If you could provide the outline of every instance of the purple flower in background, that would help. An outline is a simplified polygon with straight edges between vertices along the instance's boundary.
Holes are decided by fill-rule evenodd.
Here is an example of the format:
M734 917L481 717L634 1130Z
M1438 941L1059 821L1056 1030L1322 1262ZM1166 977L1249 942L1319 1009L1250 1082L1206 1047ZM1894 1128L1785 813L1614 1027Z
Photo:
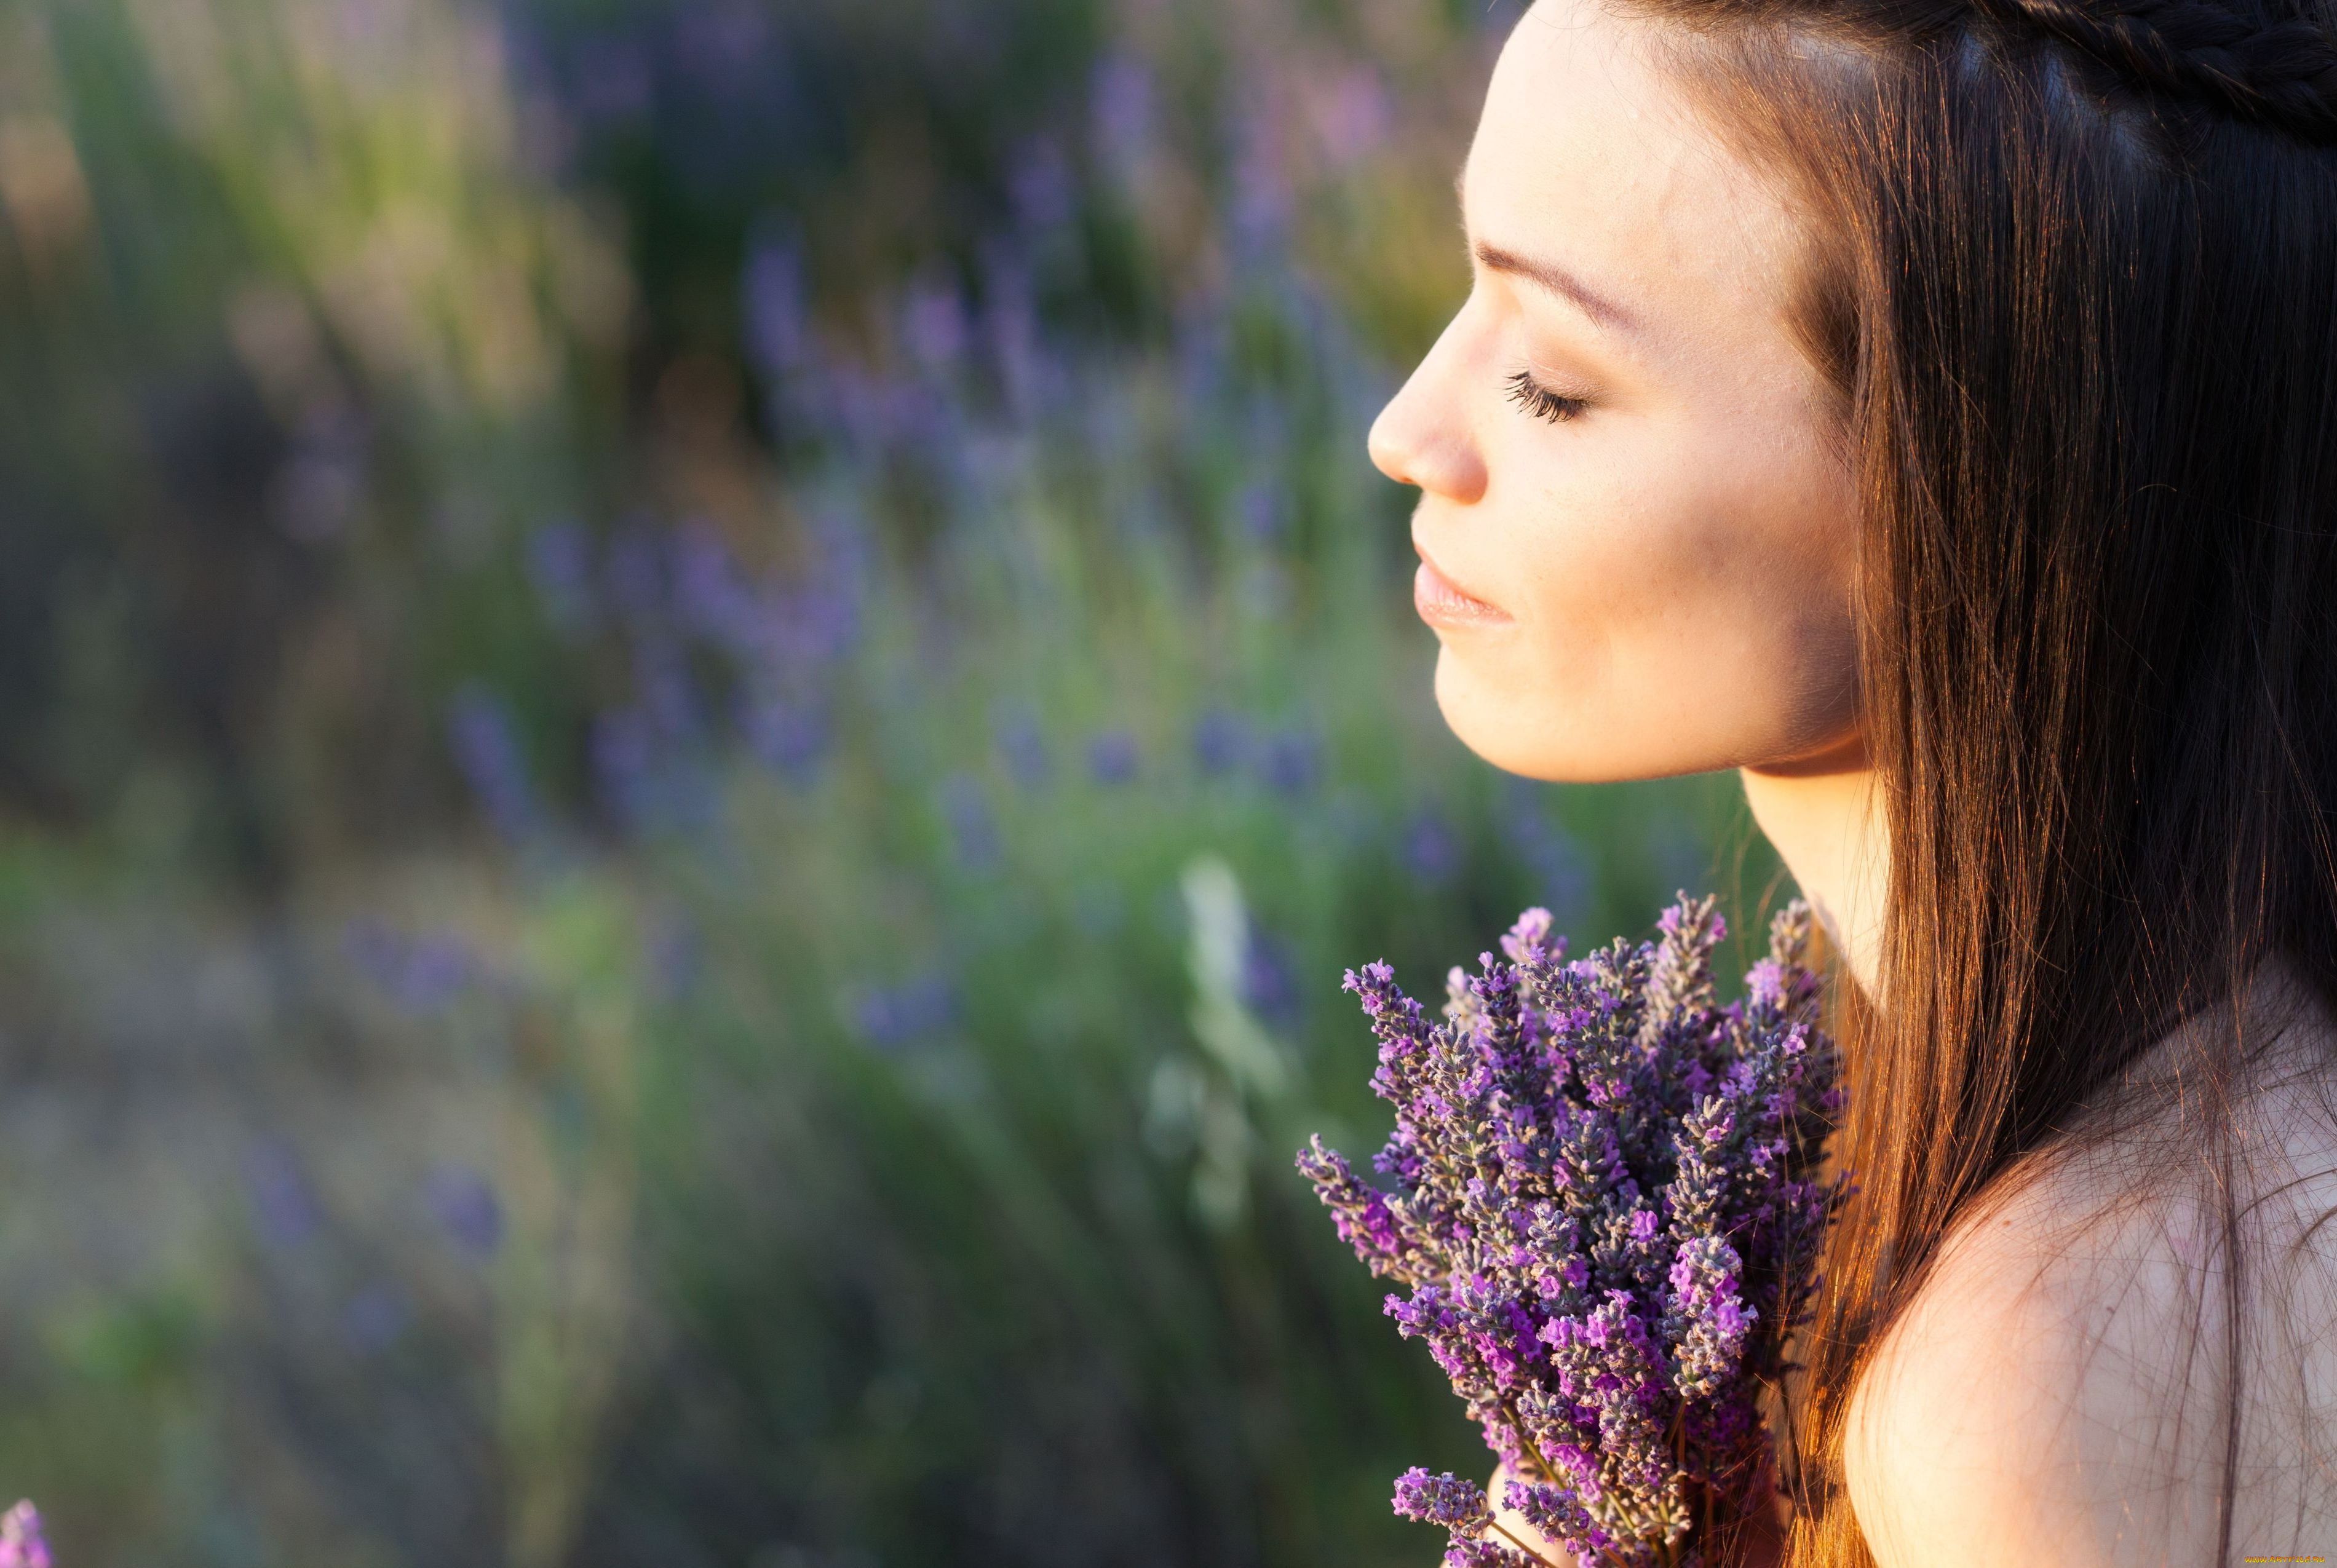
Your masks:
M534 805L525 762L508 715L501 701L482 686L473 682L458 691L448 714L449 736L455 761L492 824L509 842L526 837L534 821Z
M1269 544L1279 541L1286 530L1287 510L1283 494L1276 486L1260 482L1243 490L1239 502L1239 513L1246 534L1253 541Z
M639 44L632 39L620 36L594 40L579 51L574 74L573 99L581 114L593 123L606 123L633 120L647 113L652 100L652 83L647 63L641 58Z
M1377 71L1366 64L1356 64L1343 71L1310 96L1309 115L1313 131L1333 169L1348 169L1374 151L1384 141L1394 122L1393 105Z
M1253 925L1243 967L1241 998L1265 1020L1277 1027L1287 1028L1296 1021L1299 999L1292 965L1285 943Z
M1027 236L1041 236L1068 225L1077 214L1078 192L1071 167L1060 145L1051 139L1039 138L1025 145L1016 157L1009 176L1010 194L1016 222Z
M593 769L601 803L613 820L630 829L639 830L653 822L656 809L655 749L648 720L635 710L624 709L597 715L592 726L591 747Z
M1228 227L1237 255L1253 257L1277 249L1288 222L1290 204L1289 182L1284 169L1281 144L1283 126L1276 99L1269 97L1240 124L1233 177Z
M450 1164L433 1169L424 1184L429 1207L442 1227L461 1251L478 1261L491 1258L499 1249L504 1232L504 1214L494 1186L482 1173L468 1164Z
M1448 881L1461 870L1462 845L1441 816L1430 810L1423 810L1413 817L1403 837L1403 859L1414 876L1424 882L1438 886Z
M995 745L1011 779L1023 791L1033 792L1044 788L1051 777L1051 765L1042 734L1034 714L1021 705L1002 706L994 726Z
M1001 857L1001 847L992 810L977 779L959 773L943 781L939 794L943 814L951 832L958 860L965 868L978 872L994 869Z
M571 633L591 623L595 608L591 538L583 526L574 521L563 520L543 525L530 536L527 547L528 576L544 617L556 629Z
M262 1239L274 1249L289 1250L304 1243L322 1227L322 1213L297 1154L282 1142L271 1139L253 1144L246 1153L243 1163L245 1183Z
M909 290L901 307L901 337L914 361L934 381L947 381L954 376L966 352L972 334L963 298L953 280L928 276Z
M918 428L921 403L912 386L846 360L831 364L827 378L834 427L859 460L875 462L887 447L912 435Z
M694 84L718 96L739 95L778 76L768 55L773 33L768 16L760 7L739 4L708 4L702 3L677 10L673 40L676 61Z
M369 980L399 1012L425 1018L442 1012L478 979L478 966L468 946L455 933L441 931L409 939L377 920L361 918L351 921L343 934L343 950L350 964Z
M1096 736L1090 743L1088 754L1089 772L1095 782L1109 786L1123 785L1132 781L1138 773L1139 757L1138 746L1133 735L1122 731L1112 731Z
M1154 86L1150 72L1143 63L1122 54L1111 54L1099 62L1090 81L1090 117L1098 151L1106 168L1122 183L1131 183L1149 156L1153 141Z
M410 1315L403 1298L389 1286L375 1282L361 1289L348 1301L341 1313L340 1327L343 1341L354 1351L369 1357L391 1347L404 1333Z
M1026 424L1041 416L1051 397L1061 373L1042 350L1039 316L1028 265L1012 248L993 246L986 259L983 327L987 348L1008 411L1017 422Z
M1259 759L1259 773L1264 782L1281 794L1296 797L1311 792L1319 781L1322 770L1321 745L1310 731L1293 729L1276 734L1266 740Z
M934 971L894 987L867 989L859 994L851 1009L855 1027L868 1043L881 1050L892 1050L949 1027L956 1019L957 1005L954 989L946 976Z
M608 601L627 622L637 625L661 616L666 607L665 554L654 525L637 518L620 530L611 541L606 554L603 571Z
M799 787L809 784L832 744L832 727L823 705L793 701L777 696L768 696L748 701L741 709L740 729L748 750L762 764Z
M700 727L699 694L686 653L679 642L669 636L650 634L636 638L632 646L634 677L640 709L658 738L670 743L696 736Z
M1521 778L1509 780L1503 834L1520 859L1531 871L1542 891L1542 902L1561 913L1581 910L1590 889L1590 871L1572 835L1552 822L1543 809L1543 789Z
M1173 329L1172 348L1180 398L1188 405L1199 407L1213 406L1226 397L1227 375L1233 363L1233 336L1228 312L1215 301L1205 298L1187 301L1177 311Z
M1240 716L1223 706L1213 706L1204 710L1196 721L1192 739L1194 761L1198 771L1205 776L1221 776L1237 768L1248 758L1252 743L1249 729Z
M31 1502L20 1500L0 1516L0 1568L54 1568L52 1555L46 1544L40 1516Z
M669 557L674 613L682 630L718 644L733 644L748 634L757 610L753 591L720 530L706 518L691 518L675 531Z
M1618 942L1570 963L1546 910L1528 910L1475 975L1452 970L1441 1025L1400 989L1384 962L1347 975L1381 1045L1374 1090L1395 1107L1395 1132L1373 1164L1394 1189L1373 1186L1317 1137L1297 1157L1340 1232L1374 1274L1403 1288L1384 1307L1403 1337L1423 1339L1512 1477L1502 1503L1578 1558L1626 1568L1721 1568L1727 1533L1765 1503L1775 1475L1757 1396L1782 1373L1785 1340L1805 1315L1818 1246L1847 1182L1819 1180L1826 1140L1842 1105L1834 1046L1817 1027L1820 981L1804 965L1811 914L1796 901L1772 922L1769 958L1749 973L1745 1000L1716 1006L1709 956L1726 930L1714 901L1681 898L1649 944ZM1449 1530L1448 1564L1511 1568L1546 1561L1501 1528L1474 1484L1415 1469L1397 1482L1396 1511Z
M810 342L807 320L807 289L800 245L790 233L772 229L758 235L748 251L740 283L748 349L756 365L767 375L783 376L798 371L807 359Z
M1692 884L1711 875L1714 859L1711 848L1679 818L1666 816L1650 823L1649 852L1663 885Z
M642 959L650 996L658 1001L670 1002L686 995L696 981L702 964L702 942L694 923L678 911L670 911L652 920L642 940Z

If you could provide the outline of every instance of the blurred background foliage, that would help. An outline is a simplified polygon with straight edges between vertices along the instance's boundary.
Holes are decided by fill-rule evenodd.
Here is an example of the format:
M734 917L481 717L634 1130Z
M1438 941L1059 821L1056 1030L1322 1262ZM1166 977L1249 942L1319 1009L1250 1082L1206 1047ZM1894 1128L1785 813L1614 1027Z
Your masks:
M1364 1153L1384 1134L1342 969L1386 955L1423 990L1534 901L1582 939L1643 928L1673 887L1769 891L1730 782L1555 790L1494 774L1445 735L1429 696L1433 641L1409 614L1405 495L1368 471L1362 432L1466 287L1450 190L1507 0L0 0L0 1490L41 1500L69 1565L1399 1564L1434 1554L1384 1502L1403 1465L1485 1466L1434 1369L1399 1341L1288 1162L1310 1131Z

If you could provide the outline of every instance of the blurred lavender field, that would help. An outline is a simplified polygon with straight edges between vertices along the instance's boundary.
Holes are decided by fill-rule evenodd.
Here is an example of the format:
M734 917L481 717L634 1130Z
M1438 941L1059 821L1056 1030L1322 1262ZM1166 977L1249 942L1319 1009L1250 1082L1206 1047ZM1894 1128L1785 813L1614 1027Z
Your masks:
M1435 1369L1400 1343L1288 1160L1306 1134L1376 1144L1367 1036L1336 981L1368 957L1439 970L1540 901L1580 940L1641 928L1676 886L1766 891L1729 781L1559 791L1494 774L1445 735L1429 693L1433 641L1409 611L1406 495L1368 470L1362 433L1466 286L1450 189L1508 0L0 0L0 1494L38 1498L64 1563L208 1565L1400 1564L1433 1553L1385 1505L1403 1464L1484 1465Z

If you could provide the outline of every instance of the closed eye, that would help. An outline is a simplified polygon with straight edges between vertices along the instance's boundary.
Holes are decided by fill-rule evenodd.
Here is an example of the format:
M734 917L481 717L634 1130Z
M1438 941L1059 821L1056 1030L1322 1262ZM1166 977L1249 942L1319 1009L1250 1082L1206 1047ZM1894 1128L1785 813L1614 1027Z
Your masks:
M1565 422L1579 416L1589 406L1587 400L1557 393L1536 380L1530 371L1521 369L1510 377L1506 384L1509 399L1535 416L1554 424Z

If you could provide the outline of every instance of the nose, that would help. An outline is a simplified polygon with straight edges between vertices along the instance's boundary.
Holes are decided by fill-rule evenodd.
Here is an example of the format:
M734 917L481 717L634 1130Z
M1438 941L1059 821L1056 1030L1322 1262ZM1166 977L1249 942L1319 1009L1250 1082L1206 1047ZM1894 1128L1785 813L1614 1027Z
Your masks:
M1458 355L1451 351L1454 329L1450 328L1377 416L1366 443L1371 461L1386 477L1455 504L1471 504L1482 497L1487 479L1485 465L1468 417L1469 402L1453 383Z

